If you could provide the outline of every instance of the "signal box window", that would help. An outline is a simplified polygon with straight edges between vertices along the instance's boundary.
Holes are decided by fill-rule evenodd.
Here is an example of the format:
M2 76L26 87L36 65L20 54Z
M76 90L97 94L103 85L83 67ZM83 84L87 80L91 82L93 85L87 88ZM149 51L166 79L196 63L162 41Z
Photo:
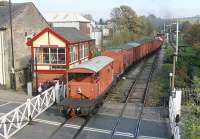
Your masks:
M66 64L66 53L65 48L36 48L36 55L37 59L35 59L35 61L37 60L37 64L48 64L59 65Z

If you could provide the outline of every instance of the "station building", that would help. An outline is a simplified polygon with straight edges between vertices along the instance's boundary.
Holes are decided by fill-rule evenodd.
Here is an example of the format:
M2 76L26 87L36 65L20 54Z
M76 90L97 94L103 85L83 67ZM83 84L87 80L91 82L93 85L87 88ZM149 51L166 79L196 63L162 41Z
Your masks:
M83 33L82 33L75 28L65 27L55 27L53 28L47 27L37 34L27 42L27 45L31 47L31 53L34 65L33 76L34 74L33 85L33 86L37 88L39 84L42 84L47 81L62 77L62 76L66 74L67 70L75 66L76 65L88 60L88 59L92 58L92 46L94 46L96 42L87 35Z

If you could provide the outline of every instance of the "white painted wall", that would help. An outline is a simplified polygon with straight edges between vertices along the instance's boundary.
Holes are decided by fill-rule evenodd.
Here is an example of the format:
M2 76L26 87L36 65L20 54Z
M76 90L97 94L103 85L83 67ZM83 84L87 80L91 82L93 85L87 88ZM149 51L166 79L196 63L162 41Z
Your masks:
M181 90L177 90L175 96L174 101L176 108L176 113L179 115L181 115L181 103L182 91Z
M4 38L3 39L4 35L3 37L4 33L3 31L0 31L0 85L5 85L5 55L4 46L4 42L3 40Z
M102 41L102 32L100 31L96 31L95 33L95 31L91 33L90 36L92 39L95 39L95 43L97 46L101 45Z

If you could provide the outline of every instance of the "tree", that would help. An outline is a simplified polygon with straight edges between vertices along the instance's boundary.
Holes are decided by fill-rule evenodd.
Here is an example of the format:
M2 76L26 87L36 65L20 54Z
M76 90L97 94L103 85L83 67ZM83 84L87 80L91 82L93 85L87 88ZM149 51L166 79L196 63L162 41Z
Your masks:
M180 24L180 31L183 33L187 32L192 26L192 24L188 21L186 21Z
M112 28L111 32L112 44L120 44L125 43L132 40L137 40L143 38L147 36L151 36L153 32L153 28L151 23L149 19L148 18L144 16L138 17L136 13L131 7L125 5L121 5L123 6L113 8L111 12L111 22Z
M187 43L193 46L200 48L200 24L194 24L185 32L184 36L184 40L185 39Z
M132 8L128 6L122 5L122 6L114 8L111 13L111 20L114 24L116 29L121 30L126 30L126 29L130 32L135 32L135 33L139 31L138 26L139 28L138 23L138 18L135 12Z
M153 28L153 30L161 31L159 30L162 29L164 24L165 23L169 22L165 19L157 18L154 14L150 14L147 18L151 24Z
M143 36L151 36L153 32L153 28L151 23L150 23L149 19L144 16L140 16L142 17L139 17L140 29L140 35Z

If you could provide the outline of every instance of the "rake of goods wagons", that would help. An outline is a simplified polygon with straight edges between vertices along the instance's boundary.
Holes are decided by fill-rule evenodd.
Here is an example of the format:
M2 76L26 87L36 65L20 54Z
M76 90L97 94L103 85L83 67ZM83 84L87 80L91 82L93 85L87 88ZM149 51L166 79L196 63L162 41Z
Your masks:
M139 43L137 42L130 42L122 46L119 46L109 50L104 51L101 55L93 58L72 68L67 71L68 75L68 80L69 80L67 84L68 88L68 92L66 94L66 98L59 104L64 113L73 113L79 115L85 116L89 115L97 108L101 105L105 95L114 83L119 76L123 74L126 69L130 66L134 64L146 56L152 53L161 47L163 43L163 37L156 37L153 39L144 41Z

